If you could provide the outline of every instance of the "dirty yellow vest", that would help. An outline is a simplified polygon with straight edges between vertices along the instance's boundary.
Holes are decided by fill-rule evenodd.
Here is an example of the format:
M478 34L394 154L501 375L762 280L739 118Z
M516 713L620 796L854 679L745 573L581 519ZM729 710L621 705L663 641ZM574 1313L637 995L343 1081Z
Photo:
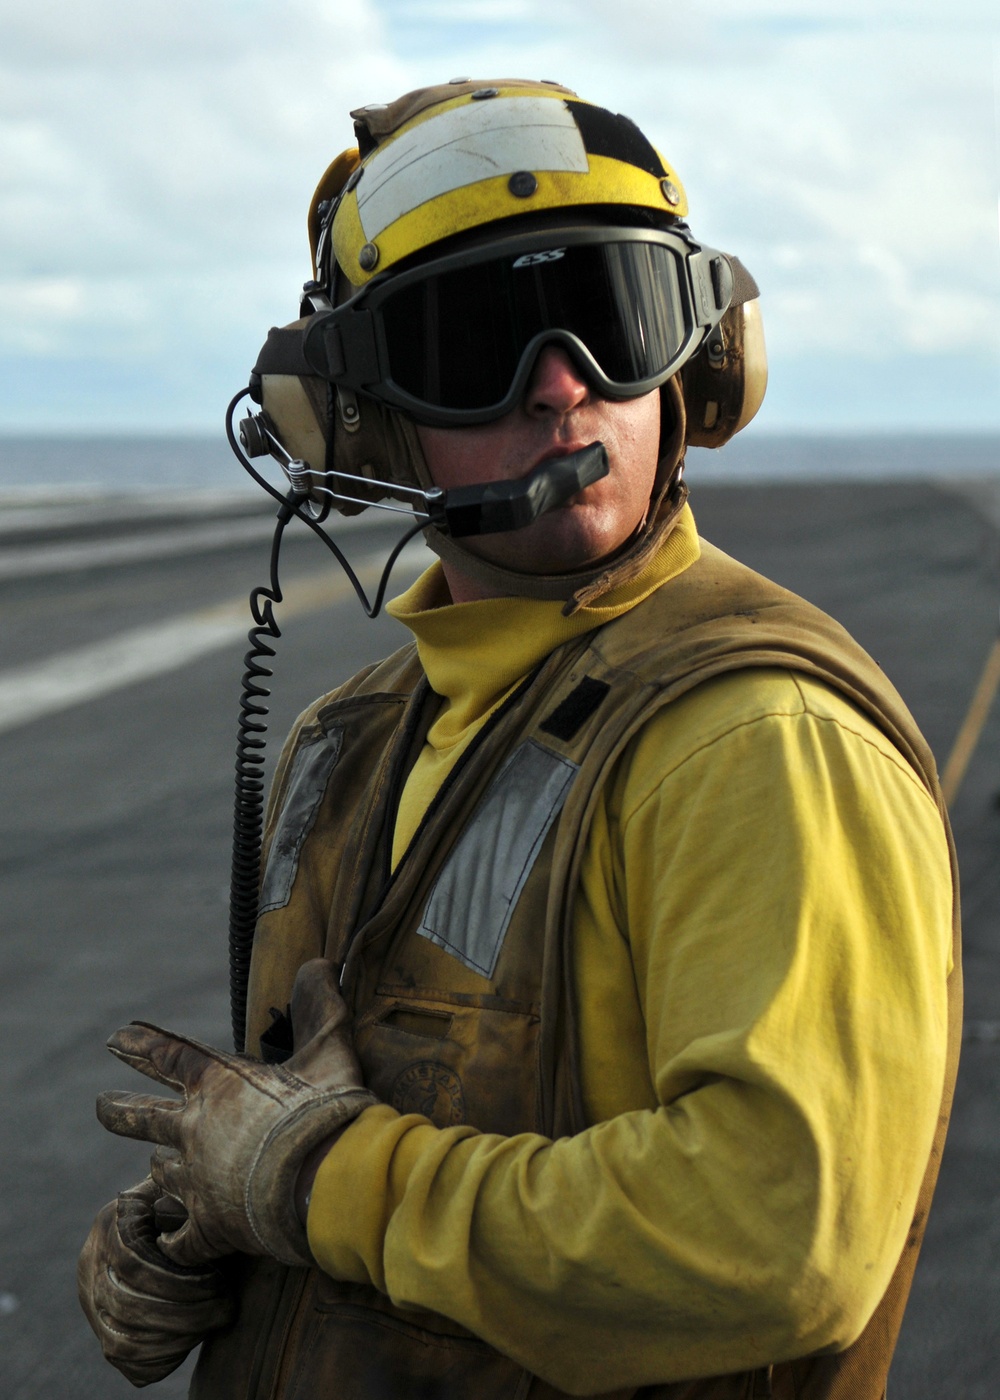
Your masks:
M838 623L705 544L700 560L622 617L557 649L492 718L440 790L394 875L389 875L392 832L399 791L433 717L434 706L412 645L360 675L309 711L284 752L274 786L248 1013L248 1048L270 1041L271 1009L285 1007L298 965L320 954L342 964L366 1083L387 1103L445 1126L463 1121L485 1131L563 1136L586 1128L574 1024L572 910L592 812L624 746L660 708L712 676L746 666L783 666L813 675L846 695L888 735L935 797L948 827L932 757L901 700L877 667ZM198 1400L351 1400L557 1397L561 1393L440 1315L397 1309L377 1290L267 1261L235 1260L232 1265L242 1304L236 1324L205 1342L190 1394ZM888 1289L862 1336L848 1350L730 1376L615 1392L658 1400L881 1400L935 1182L957 1068L960 997L957 877L955 885L955 971L951 979L949 1056L939 1125L907 1244Z

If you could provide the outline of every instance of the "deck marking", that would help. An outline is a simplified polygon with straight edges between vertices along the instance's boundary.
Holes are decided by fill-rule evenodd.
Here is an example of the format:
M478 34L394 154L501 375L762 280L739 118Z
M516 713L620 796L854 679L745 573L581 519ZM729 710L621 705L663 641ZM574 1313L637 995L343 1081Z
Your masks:
M59 653L41 661L0 672L0 733L118 690L123 687L184 666L223 647L244 642L252 622L246 598L204 608L177 618L132 629L95 643ZM276 612L279 627L292 619L338 603L354 592L346 578L325 570L288 585ZM378 578L387 552L381 549L364 555L354 567L366 589ZM425 567L430 556L421 540L405 548L397 564L411 574Z
M0 551L0 579L15 579L147 562L151 560L228 548L235 548L269 538L275 529L272 518L250 517L132 534L119 538L37 545L4 546Z
M968 710L959 731L941 777L941 787L946 806L951 807L956 798L969 763L976 748L1000 682L1000 637L992 645Z

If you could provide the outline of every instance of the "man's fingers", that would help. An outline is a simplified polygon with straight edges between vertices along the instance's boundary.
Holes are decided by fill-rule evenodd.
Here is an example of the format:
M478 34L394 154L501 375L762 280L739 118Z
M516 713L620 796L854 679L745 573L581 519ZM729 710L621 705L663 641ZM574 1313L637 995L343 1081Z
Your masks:
M150 1159L150 1177L161 1193L174 1199L184 1213L184 1218L179 1219L161 1229L160 1234L173 1233L182 1228L187 1216L187 1208L185 1204L187 1182L183 1157L180 1151L163 1145L157 1147Z
M157 1234L164 1234L171 1233L181 1228L187 1219L188 1212L181 1201L168 1193L158 1194L153 1207L153 1213Z
M158 1247L164 1255L174 1263L190 1269L212 1263L222 1256L232 1252L230 1247L220 1247L206 1237L193 1218L189 1218L181 1228L171 1233L162 1235L158 1238Z
M191 1169L179 1152L160 1145L152 1155L150 1163L150 1176L157 1188L173 1198L175 1204L180 1204L180 1210L158 1235L157 1247L171 1262L188 1267L200 1267L231 1251L231 1246L220 1246L205 1234L197 1220L197 1206L198 1194L191 1183Z
M300 1049L332 1020L337 1028L347 1019L347 1009L340 993L335 965L329 960L317 958L304 963L297 973L291 996L291 1016L296 1050Z
M284 1068L314 1085L347 1088L361 1087L363 1082L354 1049L348 1009L339 992L334 964L325 959L315 959L303 965L298 972L292 992L291 1005L295 1052Z
M107 1042L107 1048L118 1058L145 1075L180 1092L197 1084L209 1063L227 1061L229 1057L185 1036L177 1035L149 1023L133 1022L114 1033Z
M184 1106L182 1102L119 1091L106 1091L99 1095L97 1101L97 1118L106 1129L117 1135L179 1148L182 1144L182 1130L181 1117Z

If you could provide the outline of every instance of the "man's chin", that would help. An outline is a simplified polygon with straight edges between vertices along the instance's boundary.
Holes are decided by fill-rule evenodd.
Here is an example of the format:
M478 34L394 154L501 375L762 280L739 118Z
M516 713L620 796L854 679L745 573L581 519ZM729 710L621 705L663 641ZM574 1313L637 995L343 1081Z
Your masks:
M578 507L563 507L524 529L503 535L485 535L461 541L469 552L503 568L511 568L519 574L573 574L616 555L626 542L606 539L605 532L599 531Z
M488 562L520 573L544 576L559 576L587 570L618 555L634 539L634 530L625 540L609 541L590 530L582 529L568 520L542 519L522 531L464 540L464 547Z
M470 551L489 563L520 573L542 576L560 576L586 570L601 561L604 556L599 551L566 549L562 550L539 546L530 546L521 541L518 548L508 548L504 544L483 540L476 542ZM468 548L469 541L463 541Z

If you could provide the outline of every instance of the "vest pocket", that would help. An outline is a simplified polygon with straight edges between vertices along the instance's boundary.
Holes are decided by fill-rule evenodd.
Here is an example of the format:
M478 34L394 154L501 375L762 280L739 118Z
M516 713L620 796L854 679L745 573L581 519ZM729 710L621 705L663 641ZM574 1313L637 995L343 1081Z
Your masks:
M485 1131L508 1135L539 1130L537 1083L539 1020L537 1009L495 997L454 994L418 995L397 986L381 986L356 1028L356 1047L367 1085L378 1097L402 1113L420 1113L442 1128L465 1123Z

